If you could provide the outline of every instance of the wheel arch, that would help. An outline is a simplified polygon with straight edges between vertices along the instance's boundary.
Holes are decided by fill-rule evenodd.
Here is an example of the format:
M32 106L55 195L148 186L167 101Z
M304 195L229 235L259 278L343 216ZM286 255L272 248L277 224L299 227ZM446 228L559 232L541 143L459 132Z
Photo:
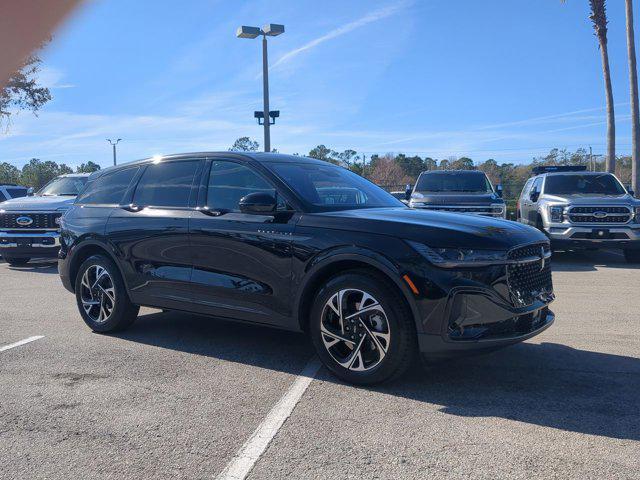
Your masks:
M128 287L126 284L125 277L117 259L113 252L104 244L95 240L88 240L74 247L73 253L70 260L69 269L69 277L72 288L75 290L75 283L78 271L83 262L92 256L101 254L112 260L117 267L128 293Z
M297 317L299 328L303 331L307 331L310 311L313 303L314 293L318 291L321 286L334 276L342 272L355 269L365 269L374 272L383 277L395 286L411 311L416 328L420 331L418 308L408 287L402 282L400 272L390 261L383 257L378 258L360 253L339 253L318 262L309 269L305 276L294 307Z

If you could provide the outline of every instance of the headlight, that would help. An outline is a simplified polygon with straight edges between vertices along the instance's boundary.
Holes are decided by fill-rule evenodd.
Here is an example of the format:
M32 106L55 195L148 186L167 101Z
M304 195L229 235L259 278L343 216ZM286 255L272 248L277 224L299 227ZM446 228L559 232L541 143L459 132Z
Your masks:
M61 207L57 209L56 212L60 213L60 216L56 217L54 220L55 224L59 226L61 223L61 219L64 214L68 211L70 207Z
M635 221L636 223L640 223L640 206L636 206L634 209L635 215ZM0 211L1 213L1 209Z
M564 211L565 207L563 206L550 206L548 207L549 217L551 221L551 222L558 223L562 223L564 220Z
M409 204L412 207L424 207L427 205L423 202L415 201L411 200Z
M506 206L503 204L497 203L499 204L491 204L491 209L493 217L494 216L500 216L504 218L506 218Z
M507 257L507 252L500 250L485 250L430 247L419 242L407 241L413 248L430 262L437 266L446 268L459 267L479 267L506 263Z

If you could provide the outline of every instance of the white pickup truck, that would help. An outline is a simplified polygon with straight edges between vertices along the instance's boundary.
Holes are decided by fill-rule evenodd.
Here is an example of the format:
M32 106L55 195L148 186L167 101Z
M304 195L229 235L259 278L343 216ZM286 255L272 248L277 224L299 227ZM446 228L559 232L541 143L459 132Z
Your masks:
M89 174L69 174L57 177L32 196L11 199L0 203L0 254L5 261L11 265L25 265L31 258L38 257L56 258L59 248L59 219L74 201L79 192L83 189L87 181Z

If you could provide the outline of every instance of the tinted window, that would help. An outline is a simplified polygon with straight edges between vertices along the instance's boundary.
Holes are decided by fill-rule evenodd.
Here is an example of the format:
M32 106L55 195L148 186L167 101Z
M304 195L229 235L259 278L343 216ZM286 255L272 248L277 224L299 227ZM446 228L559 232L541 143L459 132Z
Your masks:
M521 197L522 197L526 196L529 192L530 189L533 182L533 177L526 182L521 193Z
M120 204L126 191L139 168L128 168L118 171L100 176L95 180L90 182L82 194L78 196L76 203L89 204Z
M532 193L534 192L539 193L541 192L541 188L542 182L543 181L542 177L539 177L535 179L535 180L532 187Z
M615 177L610 174L603 174L601 175L552 175L548 176L545 184L545 193L550 194L584 194L607 195L621 195L625 193L624 189Z
M194 177L199 161L177 161L175 162L164 162L156 164L151 164L147 167L138 184L133 199L134 204L142 206L177 207L187 207Z
M254 171L246 166L232 162L224 161L213 161L211 167L207 199L207 206L213 210L239 211L239 202L241 198L250 193L259 192L266 192L275 196L275 189L264 179Z
M405 207L405 205L390 194L362 177L344 168L331 165L282 163L275 163L267 165L304 200L308 203L322 210L333 210L355 208L393 207Z
M0 202L6 201L7 199L6 195L4 194L2 190L0 190Z
M87 182L88 177L85 176L81 177L58 177L47 184L38 193L38 195L47 196L77 196L83 189Z
M27 195L28 191L26 188L17 188L13 187L15 188L6 188L6 190L8 194L11 198L18 198L23 197Z
M493 192L490 184L484 173L479 173L464 171L458 171L456 172L434 173L424 173L420 175L415 190L420 192Z

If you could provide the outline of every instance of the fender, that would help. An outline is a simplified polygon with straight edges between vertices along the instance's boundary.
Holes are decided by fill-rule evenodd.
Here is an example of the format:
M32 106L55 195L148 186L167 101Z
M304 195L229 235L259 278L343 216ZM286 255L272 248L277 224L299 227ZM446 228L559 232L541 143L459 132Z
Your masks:
M300 286L298 290L294 304L294 311L298 318L298 323L302 326L304 320L301 316L301 309L309 287L326 268L339 262L352 261L366 264L378 270L391 280L401 291L411 310L418 332L422 332L419 311L412 293L407 286L401 279L401 275L397 266L385 256L377 252L370 250L353 246L346 246L335 248L322 252L306 264L304 275L300 281Z
M108 242L103 241L94 236L89 236L76 240L66 254L67 261L77 269L81 265L74 265L76 255L87 247L98 247L107 253L107 254L117 267L129 296L130 296L129 288L123 271L120 264L115 247Z

